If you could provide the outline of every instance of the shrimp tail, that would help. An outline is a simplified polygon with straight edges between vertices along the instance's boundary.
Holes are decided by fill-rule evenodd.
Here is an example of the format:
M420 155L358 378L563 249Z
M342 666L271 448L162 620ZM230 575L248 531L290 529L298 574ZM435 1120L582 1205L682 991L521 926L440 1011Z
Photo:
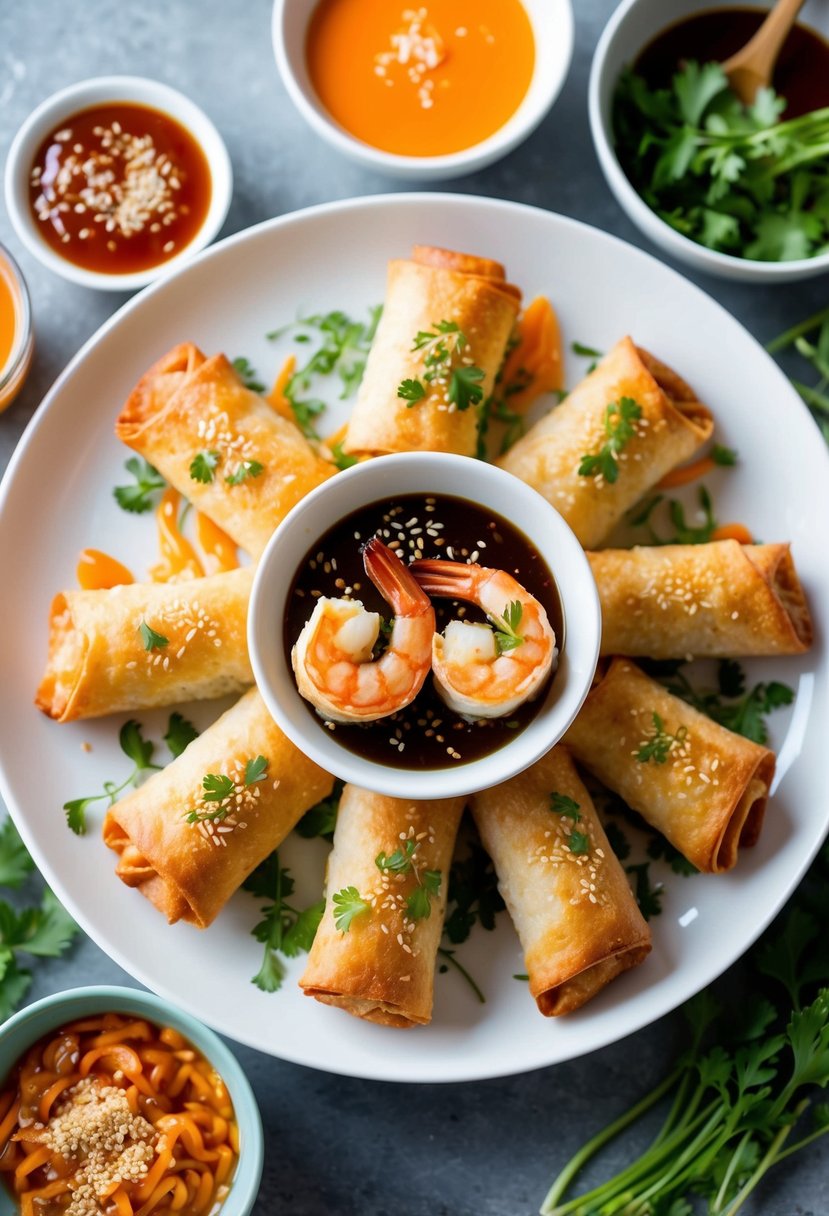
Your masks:
M439 559L419 559L410 564L409 570L423 591L430 596L469 599L475 598L475 592L480 580L481 569L479 566Z
M373 537L363 548L363 563L367 575L399 617L419 617L433 610L428 596L396 554L377 537Z

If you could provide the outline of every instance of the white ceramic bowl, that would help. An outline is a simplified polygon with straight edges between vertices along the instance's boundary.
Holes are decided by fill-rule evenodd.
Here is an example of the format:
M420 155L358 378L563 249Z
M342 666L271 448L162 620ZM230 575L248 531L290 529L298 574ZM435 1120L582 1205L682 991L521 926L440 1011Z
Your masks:
M612 132L611 109L615 85L623 68L632 64L647 44L666 27L694 12L711 8L710 0L621 0L600 37L592 62L588 97L589 119L594 146L607 183L622 208L637 227L661 249L692 267L728 279L759 283L788 282L816 276L829 270L829 252L810 258L784 262L770 262L745 259L710 249L682 235L655 214L639 195L627 177L616 156ZM829 4L824 0L807 0L799 18L799 22L811 26L825 37L829 35ZM756 7L771 8L771 0L756 0Z
M282 730L305 753L325 769L350 782L385 794L427 799L462 795L500 783L534 763L564 735L589 690L599 651L601 620L597 590L584 551L563 519L538 493L499 468L470 458L446 454L410 453L382 457L353 467L318 487L292 510L274 534L258 565L248 614L248 642L256 682L270 712ZM293 573L317 539L340 519L367 504L409 493L430 493L465 497L516 523L540 553L555 578L561 602L565 636L558 667L539 711L528 725L494 753L449 769L398 768L365 759L344 747L313 718L299 692L283 645L282 624Z
M80 81L61 90L42 102L28 117L16 134L7 157L5 175L5 198L7 210L17 235L30 252L44 265L70 281L93 288L120 291L137 289L175 270L209 244L218 233L226 217L232 195L233 179L230 158L221 136L207 115L187 97L169 86L147 78L124 76L107 76ZM42 141L63 120L80 111L109 102L122 102L140 104L166 113L186 128L201 147L209 165L212 187L210 204L202 226L179 254L160 265L133 273L113 274L90 271L61 257L45 241L31 212L29 200L29 179L35 155Z
M332 118L319 99L309 78L305 50L307 28L315 6L307 0L275 0L272 17L272 39L277 66L289 96L312 129L343 154L368 167L401 179L428 181L451 178L476 171L503 157L529 136L546 115L560 92L568 73L573 51L574 24L571 0L522 0L531 22L536 44L535 66L529 89L520 106L504 126L484 141L456 153L430 157L397 155L372 147L347 132Z

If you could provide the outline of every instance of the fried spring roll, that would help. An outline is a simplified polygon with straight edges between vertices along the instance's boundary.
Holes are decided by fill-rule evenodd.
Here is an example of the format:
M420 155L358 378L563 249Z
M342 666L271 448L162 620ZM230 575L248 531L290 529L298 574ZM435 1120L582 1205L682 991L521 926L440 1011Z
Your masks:
M463 798L418 802L384 796L347 784L340 803L332 851L328 862L326 906L300 985L306 994L369 1021L402 1028L430 1022L432 1010L435 962L444 919L449 869L464 802ZM369 907L354 917L345 933L336 925L334 895L352 887ZM380 869L376 861L384 852L387 859L400 855L397 871Z
M629 508L671 468L688 458L711 434L714 426L708 409L699 403L692 389L676 373L625 337L601 360L597 367L496 462L534 488L560 512L585 548L598 547ZM631 422L635 432L615 455L617 474L613 482L597 469L587 474L578 473L584 457L598 455L608 440L608 427L618 415L608 418L608 407L627 398L637 403L642 415Z
M469 804L483 843L492 858L502 894L524 950L530 990L542 1015L557 1016L579 1008L622 972L641 963L651 950L651 935L632 894L625 873L611 849L592 802L565 747L558 746L528 770L502 784L474 795Z
M55 597L50 610L48 663L36 695L36 705L49 716L61 722L187 701L213 698L241 691L254 681L246 641L246 617L253 572L251 567L184 582L131 584L104 590L70 590ZM164 641L154 643L142 624Z
M186 342L174 348L143 376L124 406L115 426L116 435L148 460L177 489L251 555L258 556L285 515L307 493L336 472L334 466L319 457L297 427L274 410L263 398L246 388L224 354L208 358L193 345ZM190 475L191 463L204 453L208 466L199 479Z
M718 873L734 867L740 846L754 845L759 836L776 761L773 752L728 730L672 694L630 662L614 658L605 675L594 686L565 738L576 759L641 815L702 872Z
M602 654L669 658L796 654L805 651L812 642L812 627L809 611L788 544L741 545L733 539L704 544L639 547L628 550L607 550L588 554L600 596L602 611Z
M477 436L477 412L474 408L458 409L447 399L447 378L425 381L426 358L434 353L432 346L413 350L418 334L433 332L443 321L457 326L468 342L464 350L455 352L455 335L445 334L444 343L451 356L451 367L474 365L485 373L478 385L485 400L492 390L520 305L520 290L507 282L503 265L487 259L430 247L415 246L411 259L390 262L385 304L344 441L344 451L358 455L423 450L475 455ZM398 396L398 388L404 380L418 380L427 392L424 398L412 404Z
M103 827L103 841L119 855L115 872L126 885L137 888L173 923L182 919L203 928L210 924L251 871L281 843L306 810L330 793L334 779L309 760L282 733L271 718L256 688L249 691L163 770L109 809ZM206 801L203 780L208 773L227 778L228 794L220 801ZM247 766L263 756L266 768L256 780L246 780L258 774ZM187 820L193 811L200 817L195 823Z

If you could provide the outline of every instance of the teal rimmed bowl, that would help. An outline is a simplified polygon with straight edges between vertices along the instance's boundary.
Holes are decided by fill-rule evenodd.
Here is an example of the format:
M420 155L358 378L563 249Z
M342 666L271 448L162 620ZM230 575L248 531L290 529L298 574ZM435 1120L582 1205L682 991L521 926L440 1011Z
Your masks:
M22 1009L0 1027L0 1080L4 1080L27 1049L41 1037L78 1018L109 1012L131 1014L148 1019L158 1025L171 1027L182 1034L208 1059L225 1083L232 1101L239 1130L239 1159L229 1193L220 1208L218 1216L248 1216L257 1198L263 1165L263 1129L257 1104L249 1082L236 1058L216 1034L193 1017L164 1000L146 991L117 986L98 985L69 990L48 996ZM0 1216L16 1216L20 1209L6 1189L0 1186Z

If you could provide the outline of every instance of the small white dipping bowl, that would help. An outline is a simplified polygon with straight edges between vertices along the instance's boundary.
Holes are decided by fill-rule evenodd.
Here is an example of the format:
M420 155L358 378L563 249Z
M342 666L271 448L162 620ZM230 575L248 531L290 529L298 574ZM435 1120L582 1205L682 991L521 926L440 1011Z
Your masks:
M42 264L67 280L101 290L121 291L134 290L174 271L208 245L218 233L226 217L232 196L233 180L230 158L221 136L207 115L187 97L169 86L147 78L124 76L107 76L80 81L61 90L45 100L32 112L17 132L8 154L5 173L5 203L15 232L26 247ZM186 128L201 148L209 166L211 181L211 201L202 225L190 241L177 255L154 267L130 273L104 273L88 270L62 257L47 244L32 213L29 200L30 175L38 148L47 135L65 120L81 111L109 103L131 103L145 106L162 112Z
M634 63L643 49L664 29L693 13L717 7L709 0L621 0L600 37L592 62L588 96L589 118L593 142L605 179L621 207L636 226L661 249L692 267L727 279L760 283L787 282L814 277L829 270L829 252L810 258L784 262L769 262L742 258L710 249L682 235L659 217L641 198L627 177L616 156L612 128L612 102L616 84L623 68ZM798 18L799 22L813 28L825 37L829 35L829 5L823 0L808 0ZM769 9L773 0L756 0L752 7Z
M410 453L380 457L347 470L318 487L293 509L274 534L259 563L253 587L248 618L248 642L256 682L268 708L280 728L308 756L326 770L347 781L387 795L429 799L463 795L503 782L538 760L561 738L577 713L591 685L600 647L601 617L597 590L584 551L563 519L537 492L499 468L470 458L446 454ZM300 696L283 642L283 623L292 580L307 552L329 528L351 513L372 503L418 493L462 497L493 511L518 526L541 555L554 577L562 606L565 635L555 674L533 721L492 754L447 769L387 765L361 757L341 744L309 711L309 704Z
M306 34L315 5L307 0L275 0L272 17L272 36L275 59L286 90L300 113L313 130L346 156L370 168L400 179L427 181L450 178L477 171L506 155L531 134L544 118L558 96L567 76L573 52L574 24L571 0L521 0L530 19L535 40L535 64L529 88L521 104L504 126L480 143L454 153L431 157L397 155L371 146L344 130L328 112L315 92L309 76L306 57ZM399 16L405 5L401 5L392 15Z

